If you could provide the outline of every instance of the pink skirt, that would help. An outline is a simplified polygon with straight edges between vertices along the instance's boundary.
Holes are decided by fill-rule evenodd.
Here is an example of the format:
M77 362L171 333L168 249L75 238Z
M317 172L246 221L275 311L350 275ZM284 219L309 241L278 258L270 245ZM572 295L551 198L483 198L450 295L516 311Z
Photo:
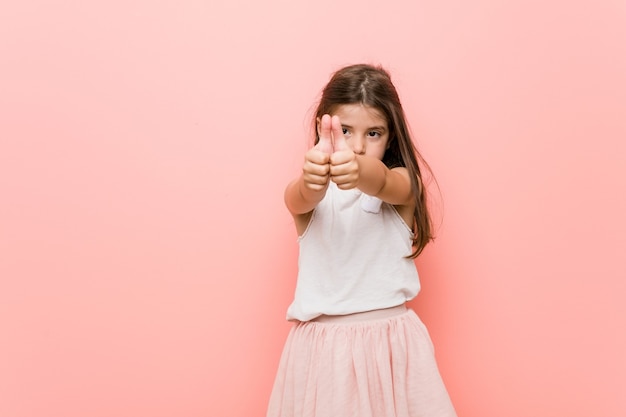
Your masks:
M325 316L309 322L298 322L290 331L282 354L267 413L267 417L456 417L456 414L438 370L431 340L424 325L414 312L403 305L394 308L354 314L347 316Z

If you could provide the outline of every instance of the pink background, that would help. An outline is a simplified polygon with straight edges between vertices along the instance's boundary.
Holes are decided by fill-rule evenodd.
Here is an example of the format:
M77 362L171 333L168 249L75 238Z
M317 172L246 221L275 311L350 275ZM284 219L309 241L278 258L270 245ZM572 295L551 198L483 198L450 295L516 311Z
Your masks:
M4 417L165 416L262 416L289 324L283 320L293 292L297 250L293 223L282 203L283 185L298 172L307 140L311 106L333 70L360 61L384 64L392 73L420 146L437 175L442 193L436 205L440 222L437 241L418 260L424 289L413 305L432 332L442 373L461 417L613 416L626 414L626 276L623 252L626 248L626 4L622 1L363 1L201 1L193 0L80 2L4 1L0 8L0 415Z

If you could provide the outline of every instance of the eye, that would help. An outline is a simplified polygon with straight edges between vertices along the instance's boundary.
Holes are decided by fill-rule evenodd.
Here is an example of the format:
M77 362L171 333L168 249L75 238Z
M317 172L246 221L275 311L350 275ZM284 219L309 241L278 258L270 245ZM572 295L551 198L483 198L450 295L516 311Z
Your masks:
M371 131L367 133L368 137L376 138L381 137L381 133L377 131Z
M344 135L347 135L348 133L348 129L344 127L342 127L342 131Z

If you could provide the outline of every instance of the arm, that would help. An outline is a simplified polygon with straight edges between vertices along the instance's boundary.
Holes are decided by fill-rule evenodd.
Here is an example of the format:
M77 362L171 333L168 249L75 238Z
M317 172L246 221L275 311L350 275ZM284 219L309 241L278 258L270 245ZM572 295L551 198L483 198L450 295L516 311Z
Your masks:
M413 205L413 196L409 174L407 168L399 167L391 169L387 168L383 162L375 157L355 154L347 143L341 129L341 125L337 119L337 127L333 123L334 148L335 152L330 156L330 175L332 180L342 189L358 188L365 193L376 197L395 206Z
M328 173L317 175L317 183L312 183L309 178L313 176L304 172L302 175L288 184L285 190L284 197L286 206L293 216L310 213L323 198L328 186L328 180L324 181L320 178L328 178Z
M389 169L379 159L358 155L356 155L356 160L358 167L358 178L356 183L356 187L365 193L379 198L384 201L393 205L413 205L413 195L408 170L403 167Z

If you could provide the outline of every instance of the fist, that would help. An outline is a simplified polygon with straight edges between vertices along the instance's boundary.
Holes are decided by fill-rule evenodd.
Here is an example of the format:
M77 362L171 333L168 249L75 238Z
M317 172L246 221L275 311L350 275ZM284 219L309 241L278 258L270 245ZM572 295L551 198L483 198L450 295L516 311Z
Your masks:
M351 189L356 187L359 179L359 167L356 155L347 143L343 133L341 122L338 116L331 116L326 114L319 120L318 129L319 140L317 144L305 154L305 160L303 168L303 179L306 187L315 191L323 191L330 180L334 181L340 189Z
M319 139L317 144L305 154L305 161L303 167L303 175L304 185L308 188L314 191L321 191L325 189L328 184L330 177L330 157L333 152L333 146L331 138L331 119L329 115L324 115L319 122Z
M347 143L343 134L343 130L338 116L333 116L331 120L331 127L333 139L333 147L334 151L330 157L330 179L337 184L338 188L343 189L351 189L356 187L359 179L359 167L356 155Z
M330 155L322 151L316 147L314 147L305 154L305 161L303 167L303 180L306 187L314 191L323 191L328 184L330 171Z

